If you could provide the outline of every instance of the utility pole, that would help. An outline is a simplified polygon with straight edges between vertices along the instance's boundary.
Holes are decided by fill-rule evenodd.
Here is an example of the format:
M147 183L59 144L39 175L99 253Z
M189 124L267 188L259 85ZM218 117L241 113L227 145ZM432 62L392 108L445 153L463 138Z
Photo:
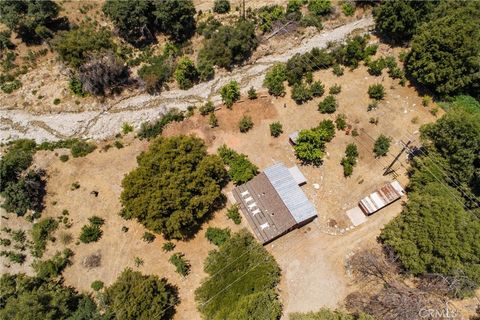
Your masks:
M391 173L392 172L394 172L394 170L392 170L393 165L395 164L406 149L408 148L412 141L410 140L406 143L405 144L402 140L400 141L403 146L402 150L399 153L385 170L383 175L385 176Z

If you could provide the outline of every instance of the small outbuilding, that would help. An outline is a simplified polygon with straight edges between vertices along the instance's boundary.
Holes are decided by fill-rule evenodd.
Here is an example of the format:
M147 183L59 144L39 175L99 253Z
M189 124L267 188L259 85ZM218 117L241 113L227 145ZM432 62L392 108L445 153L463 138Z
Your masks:
M405 192L403 188L398 181L395 180L387 184L386 184L372 193L368 196L359 201L359 206L366 215L370 215L394 202L399 199L403 196Z
M289 136L289 141L292 145L296 145L297 143L298 138L299 134L299 131L296 131L292 133Z

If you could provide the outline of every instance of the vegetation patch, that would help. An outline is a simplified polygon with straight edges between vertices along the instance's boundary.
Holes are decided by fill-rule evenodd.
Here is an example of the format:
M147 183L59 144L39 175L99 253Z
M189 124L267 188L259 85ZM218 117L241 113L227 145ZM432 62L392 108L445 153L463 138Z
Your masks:
M247 182L258 174L258 167L252 163L250 161L246 155L238 153L225 145L222 145L218 150L218 154L222 159L224 163L228 166L228 175L233 182L237 185L239 185Z

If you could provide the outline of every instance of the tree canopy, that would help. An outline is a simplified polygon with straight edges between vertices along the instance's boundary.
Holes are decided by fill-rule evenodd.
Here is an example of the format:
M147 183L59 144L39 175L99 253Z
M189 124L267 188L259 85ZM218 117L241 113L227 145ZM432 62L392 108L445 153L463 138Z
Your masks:
M306 164L312 164L318 166L322 164L324 153L325 153L326 143L332 140L335 135L335 126L332 120L323 120L317 127L307 130L300 131L295 147L294 146L296 157Z
M206 148L202 140L191 136L177 136L169 138L159 137L151 143L148 150L138 156L137 161L139 166L127 175L122 182L123 190L121 197L121 201L124 208L123 216L127 218L135 218L148 229L158 233L163 233L165 237L181 239L187 238L193 234L205 218L222 203L223 198L221 192L227 178L227 174L222 161L217 155L207 155Z
M171 39L177 42L182 42L190 38L194 34L196 27L195 17L196 11L192 0L164 0L162 1L155 1L156 9L153 13L157 19L162 31L163 32L170 36Z
M411 50L406 59L405 66L408 73L412 75L415 80L442 95L450 95L465 93L480 97L480 59L480 28L480 2L472 1L461 3L454 1L444 1L435 10L430 21L421 26L411 42Z
M275 289L280 279L280 270L275 260L253 237L248 231L243 230L233 235L216 250L210 252L205 262L204 270L209 275L195 291L197 306L206 319L262 319L275 320L280 317L282 308ZM240 277L242 281L234 281ZM228 291L224 289L228 286Z
M164 320L172 318L175 311L174 307L178 302L176 288L171 285L165 278L161 279L154 275L144 275L139 272L129 269L125 269L111 286L105 289L105 302L107 309L115 318L120 320L137 319L159 319Z

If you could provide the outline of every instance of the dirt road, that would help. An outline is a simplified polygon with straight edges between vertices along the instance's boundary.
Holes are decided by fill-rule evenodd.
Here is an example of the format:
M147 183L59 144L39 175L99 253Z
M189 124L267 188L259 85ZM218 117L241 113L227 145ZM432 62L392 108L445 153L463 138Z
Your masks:
M315 47L325 48L328 43L342 41L353 31L359 29L367 29L373 25L373 20L370 16L331 30L327 30L303 41L298 47L287 49L284 53L262 57L253 63L237 69L227 75L217 77L213 80L198 85L188 90L177 90L165 91L155 96L145 94L129 98L113 105L105 105L102 111L89 111L77 113L71 113L65 112L56 114L34 115L22 110L0 110L0 142L21 138L31 138L38 141L49 140L56 140L69 137L80 137L96 139L102 139L110 137L120 131L122 123L127 122L138 128L142 122L152 120L157 118L168 109L174 107L185 109L190 105L202 103L209 99L215 102L220 102L218 91L224 84L233 79L240 82L243 94L252 86L257 89L261 88L266 70L275 63L287 61L293 54L306 52Z

